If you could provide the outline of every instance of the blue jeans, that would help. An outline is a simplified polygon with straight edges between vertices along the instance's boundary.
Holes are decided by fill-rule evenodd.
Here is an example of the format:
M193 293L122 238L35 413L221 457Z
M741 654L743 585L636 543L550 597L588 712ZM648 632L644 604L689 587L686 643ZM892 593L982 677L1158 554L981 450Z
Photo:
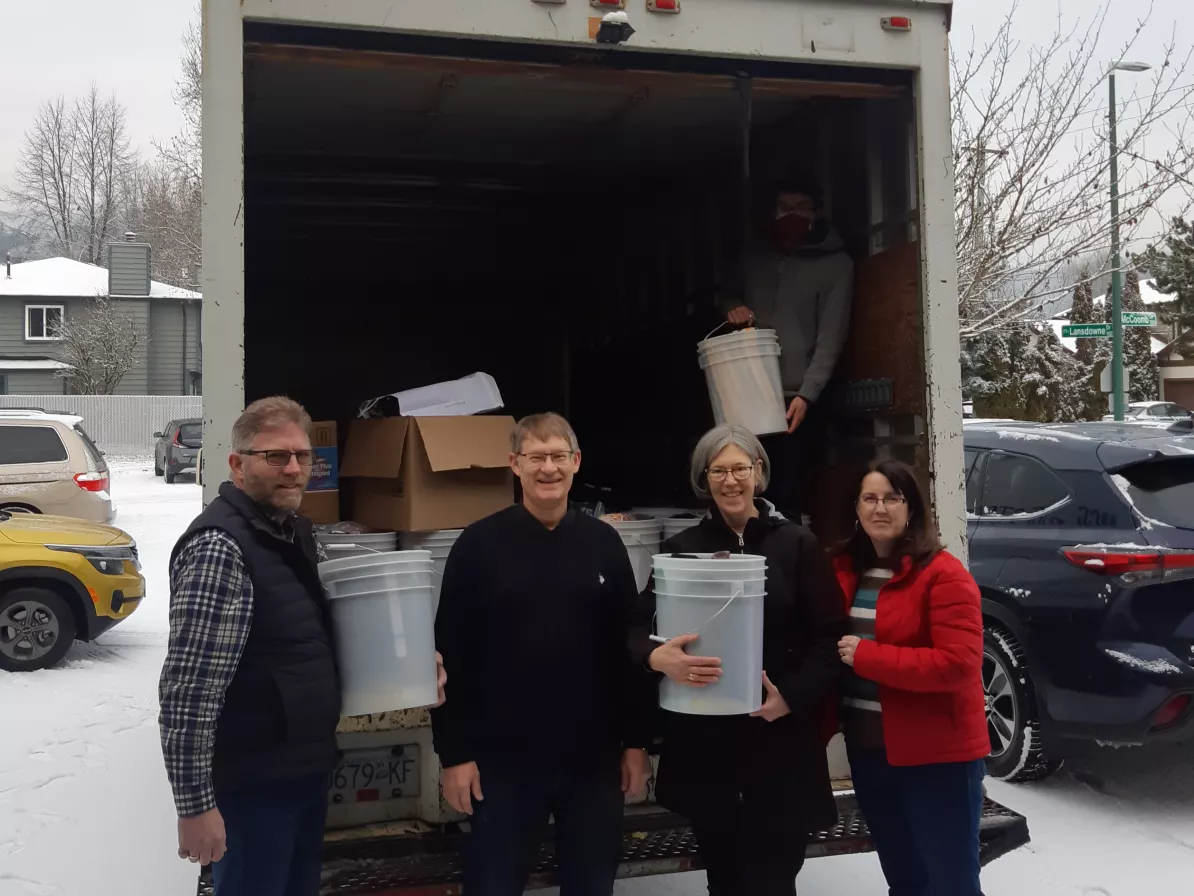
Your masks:
M594 768L550 771L520 771L494 767L481 762L480 767L483 800L475 801L471 832L466 849L464 892L471 896L522 896L548 828L549 817L554 815L556 855L561 896L611 896L621 856L624 799L619 765L615 762Z
M983 800L982 782L986 770L983 760L904 767L891 766L882 752L849 750L849 761L857 800L870 829L891 896L982 896L980 881L979 832Z
M224 820L227 838L227 852L222 859L211 866L215 896L319 896L324 830L328 807L327 775L319 774L265 782L217 794L218 808Z

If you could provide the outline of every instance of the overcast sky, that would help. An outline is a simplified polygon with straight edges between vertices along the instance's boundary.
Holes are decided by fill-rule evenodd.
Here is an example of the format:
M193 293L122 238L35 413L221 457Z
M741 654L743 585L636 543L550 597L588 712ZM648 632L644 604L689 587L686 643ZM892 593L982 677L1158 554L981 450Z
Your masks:
M60 94L70 97L83 93L94 80L104 93L114 92L128 109L129 130L135 146L148 154L153 138L166 139L177 130L181 122L170 95L177 76L179 39L188 22L197 15L198 0L13 0L5 3L0 28L0 185L9 179L16 163L22 137L40 102ZM1194 16L1187 11L1191 0L1155 0L1151 28L1131 55L1146 61L1156 58L1177 20L1179 42L1187 48L1194 44ZM1010 6L1010 0L958 0L955 6L954 43L969 43L971 28L980 36L990 35ZM1027 43L1040 39L1055 26L1058 4L1042 0L1023 0L1016 19L1018 36ZM1130 32L1136 20L1148 6L1147 0L1113 0L1112 19L1105 36L1108 56L1116 54L1115 39ZM1099 0L1059 0L1066 19L1092 14ZM1194 84L1194 70L1186 80Z

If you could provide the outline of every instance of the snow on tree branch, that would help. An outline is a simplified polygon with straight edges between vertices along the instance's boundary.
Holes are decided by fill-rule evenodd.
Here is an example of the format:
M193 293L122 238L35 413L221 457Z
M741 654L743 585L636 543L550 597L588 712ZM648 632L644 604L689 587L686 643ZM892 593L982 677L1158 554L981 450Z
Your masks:
M139 366L138 348L143 344L143 335L132 315L105 295L98 295L93 299L86 300L81 310L73 310L64 320L60 328L62 359L69 368L58 371L57 376L68 380L74 392L86 395L111 395L127 373Z
M1111 242L1109 201L1110 165L1106 76L1113 61L1127 59L1148 23L1151 8L1113 54L1103 40L1109 2L1104 2L1090 21L1067 26L1060 12L1055 30L1041 45L1024 46L1013 37L1014 6L991 41L953 54L953 129L955 148L955 228L958 258L959 311L963 341L1032 315L1048 300L1067 294L1074 284L1061 275L1078 259L1097 254L1106 259ZM1171 38L1150 74L1120 75L1117 107L1122 238L1125 245L1135 237L1148 211L1194 177L1194 157L1184 147L1194 82L1191 51L1179 51ZM1163 123L1174 136L1175 149L1149 153L1145 140Z

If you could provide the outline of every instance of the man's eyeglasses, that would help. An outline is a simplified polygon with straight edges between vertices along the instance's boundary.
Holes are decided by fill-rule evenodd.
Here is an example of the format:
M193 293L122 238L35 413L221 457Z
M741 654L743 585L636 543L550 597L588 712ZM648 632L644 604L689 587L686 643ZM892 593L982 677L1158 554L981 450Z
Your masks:
M313 465L315 452L309 449L305 450L293 451L278 449L270 449L266 450L249 450L238 452L243 455L263 457L270 466L279 467L284 467L288 465L292 456L301 467L309 467Z
M754 471L754 467L746 464L742 464L727 468L716 467L711 468L706 471L708 479L712 482L724 482L731 473L737 481L746 481L751 477Z
M534 467L543 467L549 459L556 467L564 467L570 465L575 455L571 452L554 452L549 454L545 453L519 453L518 456L526 460L529 466Z
M885 496L881 496L873 494L864 494L859 499L859 503L871 509L876 509L880 504L890 507L897 507L905 504L906 500L903 495L893 494Z

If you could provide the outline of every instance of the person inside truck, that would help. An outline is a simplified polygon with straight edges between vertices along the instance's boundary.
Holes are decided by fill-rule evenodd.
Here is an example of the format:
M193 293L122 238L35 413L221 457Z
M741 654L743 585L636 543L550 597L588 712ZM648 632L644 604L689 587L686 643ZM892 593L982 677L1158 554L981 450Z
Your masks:
M340 688L326 603L316 564L324 557L309 521L297 514L314 460L310 438L311 418L298 403L282 396L260 399L246 408L232 427L231 479L178 540L170 561L170 637L160 681L160 732L165 763L178 814L179 858L210 866L216 896L317 896L320 886L328 779L337 762L336 729L340 719ZM439 677L441 702L446 678L441 663Z
M818 403L831 379L848 336L854 284L854 267L842 240L825 215L821 187L813 179L797 176L780 182L771 193L765 234L748 247L743 261L746 302L732 302L726 319L734 325L774 328L783 351L780 360L789 431L763 439L773 465L769 496L790 519L800 520L802 477L814 461L824 435L824 412Z
M837 812L828 769L823 709L844 672L836 654L837 640L845 634L844 600L825 552L812 532L780 515L771 504L757 496L768 486L769 459L758 439L742 426L715 427L701 439L692 455L690 477L696 495L714 506L701 523L667 540L663 553L743 552L767 557L763 644L762 707L750 716L701 716L660 711L661 748L656 791L660 804L692 820L711 896L793 896L811 833L834 826ZM721 673L720 658L700 656L699 634L682 635L660 646L651 638L655 604L652 580L643 594L633 648L636 661L682 685L701 689L717 682Z
M621 860L624 795L644 792L649 777L650 695L648 676L631 665L627 640L638 593L630 559L614 527L569 507L569 493L582 459L574 429L558 414L541 414L522 419L512 433L510 463L521 487L522 502L471 525L459 536L447 560L436 619L436 642L453 676L453 698L432 714L434 745L443 765L442 788L449 805L472 818L465 855L464 890L471 896L515 896L524 892L552 815L555 822L556 859L562 896L610 896Z
M838 644L841 661L853 670L844 688L841 716L856 797L870 829L891 896L919 896L924 893L981 896L979 828L982 814L984 761L990 750L982 680L983 630L978 586L960 561L941 548L919 480L908 466L891 460L872 463L850 500L856 530L835 556L837 576L849 603L849 633Z

